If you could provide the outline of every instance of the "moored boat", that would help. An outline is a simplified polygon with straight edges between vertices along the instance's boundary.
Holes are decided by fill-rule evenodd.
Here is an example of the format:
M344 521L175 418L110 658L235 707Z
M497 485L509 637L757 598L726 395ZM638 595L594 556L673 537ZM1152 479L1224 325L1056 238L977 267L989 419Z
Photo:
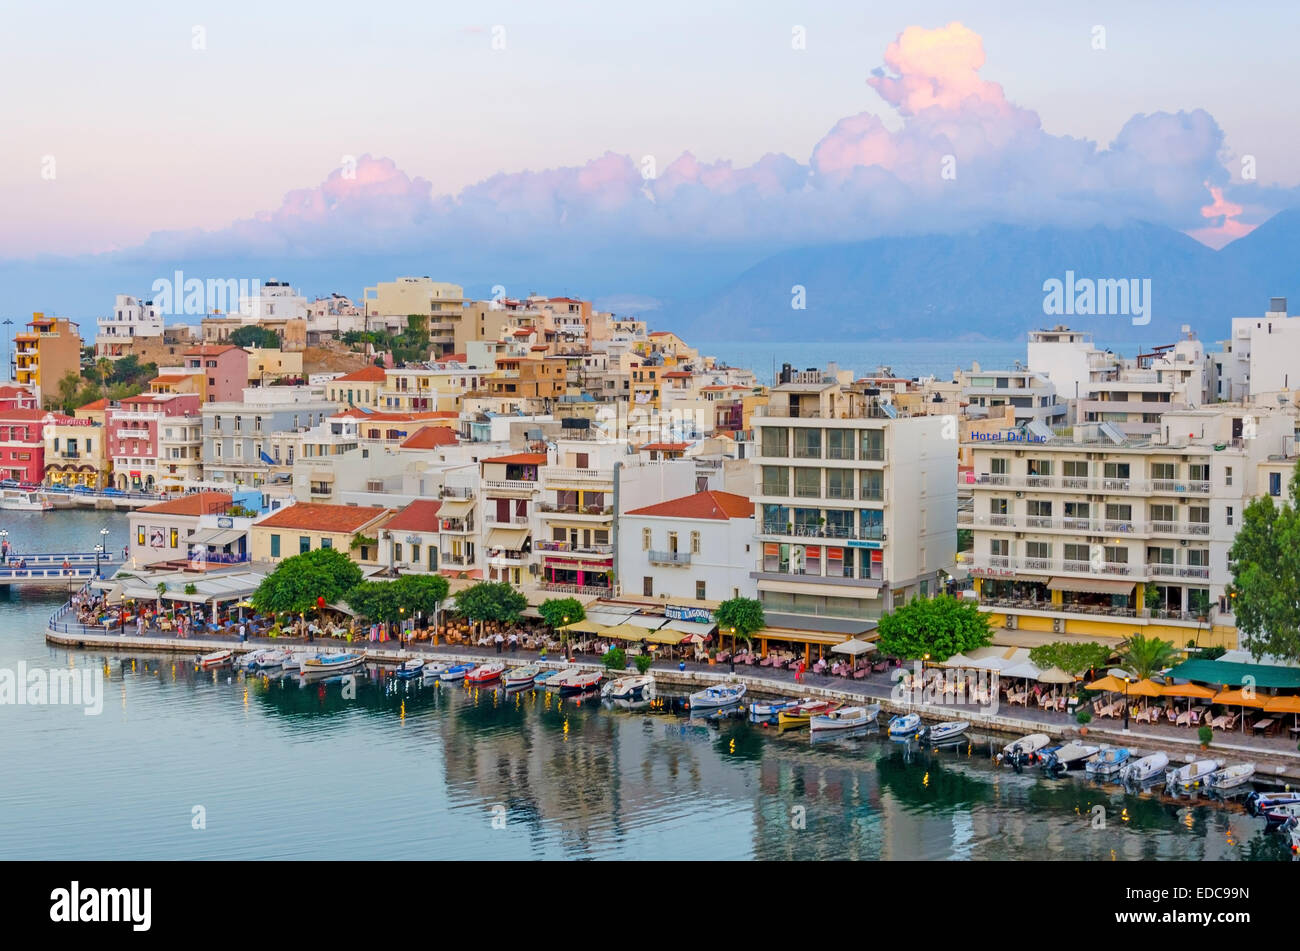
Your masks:
M1288 792L1277 792L1271 793L1253 792L1247 795L1245 802L1248 813L1258 816L1263 814L1266 810L1275 806L1296 803L1300 803L1300 793Z
M425 661L421 658L412 658L404 661L395 669L395 676L400 679L411 679L422 676L425 665Z
M849 706L811 717L809 727L811 732L852 729L867 726L875 723L881 708L877 704L869 706Z
M39 492L16 490L6 490L0 493L0 509L19 511L51 511L54 507L54 503Z
M362 666L365 661L364 655L356 652L342 652L329 654L308 654L303 657L300 666L300 671L303 676L332 675L352 670Z
M443 662L434 662L430 663L426 663L422 671L422 677L426 680L438 680L443 672L448 669L451 665Z
M750 703L748 711L750 721L756 723L765 723L771 725L777 724L780 711L797 706L801 701L795 698L783 698L775 700L754 701Z
M742 701L746 693L746 684L722 684L708 687L689 696L689 706L692 712L722 708Z
M1294 824L1300 824L1300 803L1272 804L1259 814L1266 820L1266 824L1271 830L1276 829L1279 825Z
M923 734L929 743L940 743L956 739L966 733L970 725L969 721L947 721L932 725L925 729Z
M1206 787L1219 791L1225 791L1239 788L1251 780L1255 774L1256 768L1254 763L1243 763L1224 768L1209 777L1206 781Z
M1171 769L1166 772L1166 780L1169 786L1181 789L1193 788L1203 784L1222 767L1218 761L1208 759L1195 761L1180 767Z
M1154 781L1165 773L1169 764L1169 759L1166 753L1159 751L1137 759L1132 758L1121 767L1117 775L1118 781L1140 785Z
M597 688L603 678L603 674L598 671L589 671L575 670L573 673L563 678L553 678L551 683L556 683L561 695L567 695L581 693Z
M245 669L250 671L271 669L283 667L292 658L290 652L283 650L271 648L265 648L252 651L242 657L241 662Z
M1126 748L1103 747L1097 755L1087 762L1085 769L1088 776L1095 778L1114 777L1132 756L1132 751Z
M562 683L581 672L579 668L571 667L562 669L558 671L548 671L539 675L535 682L542 683L549 690L560 690Z
M466 684L483 684L490 683L499 679L506 669L506 665L501 662L489 662L476 667L465 675Z
M1077 742L1070 742L1065 744L1045 748L1039 752L1041 765L1047 772L1057 772L1083 768L1100 751L1100 747L1081 744Z
M446 682L451 682L464 680L467 674L475 668L475 664L455 664L448 666L439 673L439 680Z
M507 689L528 687L533 685L540 669L531 665L526 665L509 669L502 677L503 684Z
M922 727L921 718L917 713L895 715L888 723L888 732L891 737L910 737L919 733Z
M620 700L632 702L650 699L654 697L654 679L649 676L631 676L617 679L606 683L602 689L602 696L614 700Z
M228 649L223 649L201 656L196 659L196 666L202 670L211 669L228 665L232 662L234 655L232 651Z
M824 715L842 707L842 703L823 700L812 700L802 702L778 711L778 725L783 729L797 728L807 725L813 716Z

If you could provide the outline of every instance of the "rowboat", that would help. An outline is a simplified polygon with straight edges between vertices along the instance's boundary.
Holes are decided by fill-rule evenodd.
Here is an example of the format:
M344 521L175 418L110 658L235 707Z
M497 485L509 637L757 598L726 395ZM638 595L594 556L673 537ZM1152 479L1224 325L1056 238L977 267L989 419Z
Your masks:
M1100 747L1084 745L1077 742L1071 742L1066 744L1045 748L1040 751L1041 766L1048 772L1056 772L1082 768L1100 751Z
M1232 766L1222 769L1208 778L1205 783L1207 787L1215 790L1222 791L1238 788L1251 780L1255 772L1255 763L1245 763Z
M806 701L778 711L778 725L783 729L797 728L807 725L813 716L824 715L840 708L843 704L836 702L821 700Z
M514 688L521 688L533 685L539 670L536 666L528 665L509 669L503 676L503 684L507 689Z
M422 676L425 665L425 661L420 658L412 658L405 661L398 666L395 672L395 676L400 679L411 679Z
M475 666L474 664L456 664L446 667L439 675L440 681L450 682L463 680L469 672L473 670Z
M507 667L503 662L490 662L476 667L465 675L466 684L484 684L492 682L500 678Z
M231 663L233 659L233 652L228 649L223 649L199 657L196 661L196 666L200 669L206 670L224 666Z
M784 698L776 700L751 702L748 712L750 721L756 723L777 724L780 711L797 706L801 701L794 698Z
M1168 754L1162 752L1157 752L1138 759L1131 759L1121 767L1118 773L1118 779L1123 782L1141 785L1155 780L1166 772L1169 762Z
M923 731L924 735L929 742L936 743L952 740L961 736L969 729L970 723L966 721L948 721L932 725Z
M741 702L746 694L746 684L722 684L709 687L690 695L689 706L692 712L702 710L717 709Z
M247 670L262 670L283 667L292 657L289 651L270 648L253 650L242 658L243 667Z
M1088 777L1101 778L1114 776L1132 756L1131 750L1124 748L1104 747L1096 756L1087 762L1085 769Z
M305 676L325 674L330 675L354 669L363 665L365 661L364 655L353 652L342 652L333 654L311 654L304 656L301 662L301 674Z
M634 676L617 679L606 683L602 689L602 696L613 700L636 701L649 699L654 696L654 681L652 677L646 676Z
M558 689L562 695L581 693L595 689L600 683L604 675L598 671L582 671L578 670L563 679L555 678L550 682L554 683L558 680Z
M566 682L569 678L575 676L581 672L579 668L570 667L557 671L549 671L542 674L537 678L537 682L543 683L548 690L560 690L562 683Z
M441 662L426 663L422 671L423 680L438 680L443 672L448 669L451 665Z
M810 731L845 730L874 724L880 711L879 704L867 707L859 706L845 707L812 717L809 722Z
M557 675L563 672L562 670L549 669L539 672L534 679L534 685L539 687L543 686Z
M1262 811L1261 815L1266 819L1266 825L1274 830L1278 826L1296 820L1295 824L1300 824L1300 803L1287 803L1285 804L1275 804Z
M917 713L897 715L890 719L888 726L888 732L891 737L910 737L918 733L922 728L921 718Z
M1177 768L1168 770L1166 774L1166 779L1169 786L1182 789L1192 788L1204 783L1222 767L1217 761L1208 759L1193 762Z

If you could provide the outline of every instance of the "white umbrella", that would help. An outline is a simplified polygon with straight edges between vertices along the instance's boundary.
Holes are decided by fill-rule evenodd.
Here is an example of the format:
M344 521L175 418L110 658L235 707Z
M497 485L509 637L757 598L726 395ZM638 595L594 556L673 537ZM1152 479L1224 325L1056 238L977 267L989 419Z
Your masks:
M1039 682L1060 684L1069 684L1074 683L1075 677L1067 672L1058 667L1054 666L1040 673L1037 679Z
M832 645L831 652L846 654L855 657L861 654L868 653L877 649L875 644L854 638L833 646Z

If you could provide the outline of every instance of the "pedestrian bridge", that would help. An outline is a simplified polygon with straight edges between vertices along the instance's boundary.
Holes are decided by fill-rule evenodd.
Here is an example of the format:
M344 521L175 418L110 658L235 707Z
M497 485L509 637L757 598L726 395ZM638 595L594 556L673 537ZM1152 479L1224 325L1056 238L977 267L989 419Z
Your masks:
M36 584L55 585L90 581L98 575L103 576L124 563L119 553L99 553L93 552L80 552L20 554L11 553L7 561L0 565L0 587L15 584Z

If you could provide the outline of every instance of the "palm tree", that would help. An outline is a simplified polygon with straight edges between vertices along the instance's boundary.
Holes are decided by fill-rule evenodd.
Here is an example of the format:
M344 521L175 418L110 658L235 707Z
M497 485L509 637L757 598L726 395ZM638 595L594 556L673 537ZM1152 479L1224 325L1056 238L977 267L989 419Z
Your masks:
M101 384L107 385L111 373L113 369L113 361L106 357L102 357L97 360L95 365L98 372Z
M1177 652L1172 642L1153 637L1149 639L1140 633L1135 633L1120 645L1119 656L1124 667L1140 679L1145 679L1170 665L1170 661Z

